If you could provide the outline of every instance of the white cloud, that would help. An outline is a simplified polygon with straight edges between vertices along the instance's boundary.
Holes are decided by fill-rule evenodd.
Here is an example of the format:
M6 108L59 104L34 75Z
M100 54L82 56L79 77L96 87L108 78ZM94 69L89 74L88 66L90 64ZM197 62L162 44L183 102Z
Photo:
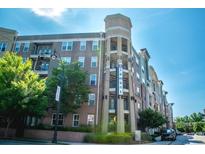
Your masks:
M55 21L59 21L58 20L63 14L66 10L65 8L33 8L31 9L33 13L39 16L46 17L51 19Z

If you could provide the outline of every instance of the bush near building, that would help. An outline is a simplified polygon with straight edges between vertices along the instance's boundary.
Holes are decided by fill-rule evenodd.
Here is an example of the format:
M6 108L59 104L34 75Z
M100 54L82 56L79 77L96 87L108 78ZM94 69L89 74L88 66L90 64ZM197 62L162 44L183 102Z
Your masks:
M107 144L129 144L133 143L133 134L131 133L113 133L109 134L97 133L91 133L93 134L88 134L86 137L85 135L84 142L92 143Z
M94 130L95 128L91 126L87 125L81 125L78 127L58 127L58 131L64 131L79 132L94 132ZM39 124L38 126L30 127L27 128L33 129L48 130L54 130L54 126L43 124Z

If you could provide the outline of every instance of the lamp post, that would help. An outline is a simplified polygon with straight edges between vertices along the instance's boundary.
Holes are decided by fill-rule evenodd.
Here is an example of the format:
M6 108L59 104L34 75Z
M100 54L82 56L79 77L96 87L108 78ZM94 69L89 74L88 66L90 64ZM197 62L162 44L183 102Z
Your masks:
M56 103L56 116L55 120L56 118L55 122L54 131L52 143L57 143L57 137L58 125L58 121L60 109L61 97L62 95L61 94L62 92L63 82L65 78L64 75L64 67L63 65L63 69L62 71L58 76L58 83L56 91L56 95L55 99ZM56 57L56 53L55 50L53 55L51 55L52 60L56 60L57 56ZM59 54L60 60L61 61L62 61L60 56Z

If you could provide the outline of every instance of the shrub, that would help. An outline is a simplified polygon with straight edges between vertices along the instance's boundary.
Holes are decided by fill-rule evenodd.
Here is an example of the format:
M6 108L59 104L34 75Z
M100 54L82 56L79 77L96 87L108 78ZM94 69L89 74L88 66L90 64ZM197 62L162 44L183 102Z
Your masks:
M94 128L94 127L86 125L81 125L78 127L58 127L58 130L61 131L65 131L80 132L93 132ZM44 124L39 124L38 126L32 127L27 127L29 128L36 129L49 130L53 130L54 128L55 127L50 125Z
M141 139L142 141L146 141L151 142L153 139L154 138L150 135L144 132L142 132L141 135Z
M97 133L95 134L89 134L85 136L84 141L85 142L94 143L109 144L127 144L132 142L132 135L129 133L115 133L107 134Z

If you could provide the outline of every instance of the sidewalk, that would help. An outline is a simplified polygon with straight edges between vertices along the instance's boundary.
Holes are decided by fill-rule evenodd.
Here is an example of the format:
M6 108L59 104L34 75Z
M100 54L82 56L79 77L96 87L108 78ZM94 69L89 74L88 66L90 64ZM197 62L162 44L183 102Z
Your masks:
M198 135L194 134L196 135L193 135L193 139L190 139L190 141L194 140L195 141L200 141L204 143L205 143L205 136Z
M52 142L51 140L35 139L24 138L8 139L2 139L4 138L0 139L0 145L2 144L7 145L93 145L95 144L91 143L75 142L63 141L58 141L57 144L53 143Z

